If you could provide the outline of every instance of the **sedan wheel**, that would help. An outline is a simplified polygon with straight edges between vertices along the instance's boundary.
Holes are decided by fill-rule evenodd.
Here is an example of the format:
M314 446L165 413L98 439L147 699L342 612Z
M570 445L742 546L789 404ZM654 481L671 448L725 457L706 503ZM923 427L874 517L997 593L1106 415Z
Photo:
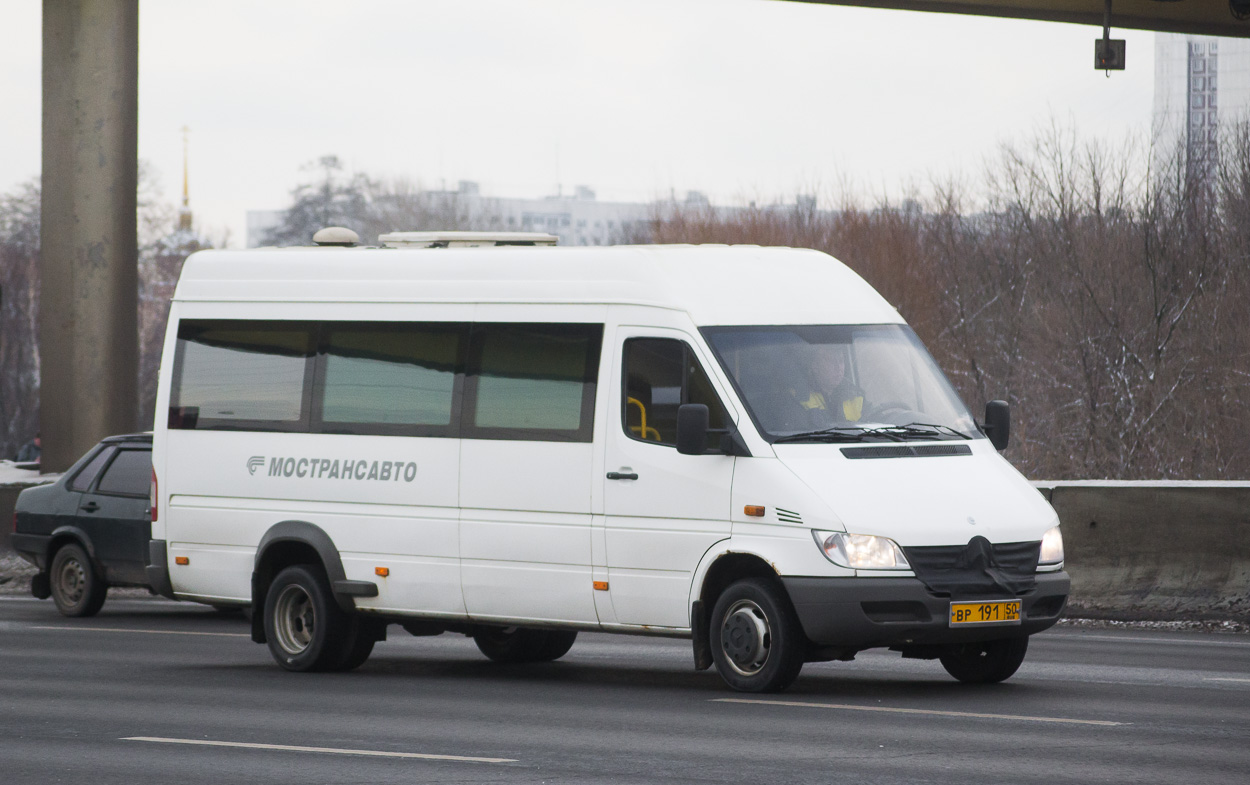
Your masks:
M82 547L76 544L66 544L59 549L53 558L49 576L51 593L58 610L67 617L87 617L95 615L103 605L108 587L95 573L90 559Z

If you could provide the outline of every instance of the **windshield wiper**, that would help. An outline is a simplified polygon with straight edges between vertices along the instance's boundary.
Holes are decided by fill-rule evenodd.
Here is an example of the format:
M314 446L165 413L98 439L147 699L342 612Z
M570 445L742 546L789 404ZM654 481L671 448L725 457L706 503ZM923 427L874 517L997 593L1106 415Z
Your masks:
M787 435L776 439L773 443L780 443L802 441L855 442L869 441L874 437L891 441L905 441L915 439L933 439L940 440L943 435L951 435L967 440L974 438L949 426L929 423L914 422L903 425L871 426L839 426Z
M864 426L834 426L834 427L786 435L773 441L779 443L802 441L853 442L867 441L872 437L878 437L891 441L904 441L904 435L889 432L883 429Z
M879 430L887 430L898 434L903 438L915 436L938 436L942 434L949 434L970 441L973 437L949 426L929 423L913 422L904 425L896 426L890 426ZM922 429L933 429L931 430L920 430Z

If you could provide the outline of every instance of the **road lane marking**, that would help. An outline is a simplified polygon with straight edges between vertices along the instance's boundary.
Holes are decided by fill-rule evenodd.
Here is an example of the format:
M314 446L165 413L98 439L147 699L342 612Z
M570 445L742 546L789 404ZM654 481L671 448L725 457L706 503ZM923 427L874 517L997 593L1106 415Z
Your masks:
M1250 683L1250 678L1215 677L1204 677L1203 681L1231 682L1246 683Z
M1196 639L1179 640L1175 639L1159 639L1141 636L1119 636L1076 633L1061 633L1053 634L1049 633L1039 638L1039 641L1061 639L1067 641L1092 640L1173 645L1195 645L1225 647L1250 647L1250 641L1227 641Z
M156 737L125 737L120 740L129 741L236 748L312 753L415 759L499 764L519 762L515 759L437 754L302 746L187 739Z
M128 628L105 628L70 626L31 626L26 629L46 630L115 632L149 634L228 637L250 637L250 635L242 633L201 632L185 631L140 629Z
M1028 721L1101 726L1118 726L1132 724L1128 723L1099 720L1087 720L1064 718L965 712L870 706L757 699L720 698L710 700L717 702L770 705L875 712L955 717Z

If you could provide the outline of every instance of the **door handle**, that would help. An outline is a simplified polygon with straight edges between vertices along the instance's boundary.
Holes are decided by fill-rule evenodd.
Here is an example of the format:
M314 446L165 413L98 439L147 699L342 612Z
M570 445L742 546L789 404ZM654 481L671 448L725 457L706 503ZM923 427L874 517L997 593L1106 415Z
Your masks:
M613 471L615 472L608 472L606 476L608 480L638 480L638 474L633 472L628 472L626 473Z
M93 501L90 501L82 505L81 510L85 512L96 512L99 508L99 504Z

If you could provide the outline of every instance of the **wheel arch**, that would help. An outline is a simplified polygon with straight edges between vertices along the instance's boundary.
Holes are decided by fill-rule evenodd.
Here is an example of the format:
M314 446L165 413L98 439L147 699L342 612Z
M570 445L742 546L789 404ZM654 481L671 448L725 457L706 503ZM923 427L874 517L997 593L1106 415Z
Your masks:
M52 560L58 550L68 544L76 544L83 548L97 573L102 573L97 555L92 541L85 531L79 527L71 525L63 525L53 530L49 537L44 556L46 566L45 570L50 570Z
M346 580L340 555L330 536L317 525L304 521L288 520L272 525L262 537L257 547L251 582L252 604L252 639L260 644L266 642L263 620L263 610L268 589L274 578L282 569L297 564L317 564L321 566L331 587ZM333 595L340 608L349 613L354 611L354 603L349 596L334 590Z
M738 551L724 551L708 564L695 599L703 603L704 607L710 609L722 591L735 581L745 578L758 577L772 580L784 588L777 570L772 563L755 553Z
M734 582L743 578L758 577L774 581L789 598L773 563L754 552L723 547L719 549L711 549L705 554L692 583L690 601L690 618L695 666L699 670L705 670L713 664L710 642L710 614L721 593Z

